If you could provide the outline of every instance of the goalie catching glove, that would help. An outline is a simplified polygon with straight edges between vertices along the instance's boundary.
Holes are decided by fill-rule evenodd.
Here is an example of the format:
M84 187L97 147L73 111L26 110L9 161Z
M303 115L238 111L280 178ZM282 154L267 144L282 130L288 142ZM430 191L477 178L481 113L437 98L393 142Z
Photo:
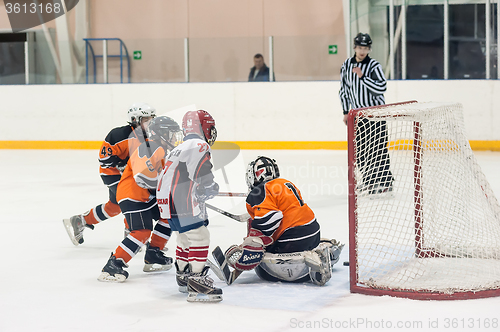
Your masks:
M238 246L234 245L227 249L225 255L229 265L233 268L240 271L246 271L251 270L258 266L262 260L265 252L264 247L270 245L274 240L270 237L265 235L258 230L252 228L249 231L248 237L245 238L242 244Z

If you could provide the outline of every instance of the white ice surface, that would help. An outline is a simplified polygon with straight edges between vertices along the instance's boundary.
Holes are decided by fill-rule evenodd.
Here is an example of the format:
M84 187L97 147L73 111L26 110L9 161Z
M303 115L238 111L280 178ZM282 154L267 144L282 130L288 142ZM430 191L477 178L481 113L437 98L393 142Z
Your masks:
M350 294L348 268L341 264L349 259L346 247L329 283L324 288L309 284L264 283L252 272L246 272L231 286L227 286L214 277L217 286L223 288L224 300L220 303L187 303L184 295L177 291L174 270L152 274L143 273L143 251L129 262L130 279L121 284L97 282L97 277L111 253L121 241L123 234L123 219L120 215L96 226L95 231L85 230L85 244L76 247L70 242L61 220L107 201L107 192L98 175L97 151L0 150L0 229L2 250L0 264L0 331L246 331L381 330L388 327L392 330L416 331L439 330L461 331L496 330L500 329L500 298L493 298L461 301L424 301ZM214 159L235 159L215 174L224 191L241 191L245 190L244 173L246 163L259 154L275 158L279 163L282 175L296 184L302 192L303 198L315 212L322 228L322 236L348 243L347 194L347 159L345 151L266 151L246 150L237 155L221 155L215 152ZM224 249L230 245L240 243L246 226L210 210L211 249L217 245ZM498 198L500 194L500 153L480 152L475 154ZM242 199L216 198L211 203L237 214L245 213ZM168 245L170 256L175 253L175 234Z

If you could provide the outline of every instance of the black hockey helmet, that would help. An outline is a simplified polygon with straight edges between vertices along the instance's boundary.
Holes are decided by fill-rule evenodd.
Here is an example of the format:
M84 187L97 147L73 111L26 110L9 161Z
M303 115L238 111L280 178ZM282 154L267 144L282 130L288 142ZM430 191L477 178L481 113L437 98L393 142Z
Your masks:
M354 45L357 46L364 46L371 47L372 42L371 37L367 34L362 33L358 33L356 37L354 39Z
M182 141L182 131L180 127L175 120L167 116L160 116L154 118L150 123L148 127L148 134L149 138L155 141L161 142L162 141L166 143L172 149ZM173 139L175 136L175 140Z
M247 166L246 179L247 186L252 189L261 183L269 181L278 178L280 175L278 166L275 160L264 156L259 156Z

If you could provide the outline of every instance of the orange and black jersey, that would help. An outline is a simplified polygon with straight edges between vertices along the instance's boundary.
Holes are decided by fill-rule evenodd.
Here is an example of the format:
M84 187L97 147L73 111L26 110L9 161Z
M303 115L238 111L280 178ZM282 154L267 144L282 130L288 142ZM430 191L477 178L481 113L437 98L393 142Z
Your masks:
M316 221L314 213L303 200L300 192L292 182L282 178L277 178L254 187L247 197L246 202L247 210L253 220L251 226L256 229L260 230L264 235L271 236L275 242L279 242L281 237L285 231L293 229L299 232L293 232L292 236L286 236L286 239L281 239L281 241L296 241L319 234L319 226ZM286 233L291 235L291 231Z
M134 203L142 202L147 203L154 201L154 205L156 205L156 191L157 179L164 166L164 161L167 151L155 141L148 141L143 143L132 153L118 185L117 194L117 200L121 208L123 202L127 200Z
M126 126L115 128L110 131L106 137L99 151L99 160L101 176L114 175L120 175L120 171L116 167L125 166L130 156L141 143L145 141L143 130L139 127L135 129L129 125Z

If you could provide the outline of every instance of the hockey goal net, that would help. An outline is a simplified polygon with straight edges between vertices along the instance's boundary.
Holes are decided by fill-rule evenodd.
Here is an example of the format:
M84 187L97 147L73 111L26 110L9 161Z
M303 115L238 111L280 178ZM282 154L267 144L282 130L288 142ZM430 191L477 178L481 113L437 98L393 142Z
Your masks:
M458 104L406 102L395 104L352 110L348 118L350 253L350 280L351 292L375 295L387 295L417 299L462 299L495 296L500 295L500 207L491 188L477 162L465 134L462 106Z

